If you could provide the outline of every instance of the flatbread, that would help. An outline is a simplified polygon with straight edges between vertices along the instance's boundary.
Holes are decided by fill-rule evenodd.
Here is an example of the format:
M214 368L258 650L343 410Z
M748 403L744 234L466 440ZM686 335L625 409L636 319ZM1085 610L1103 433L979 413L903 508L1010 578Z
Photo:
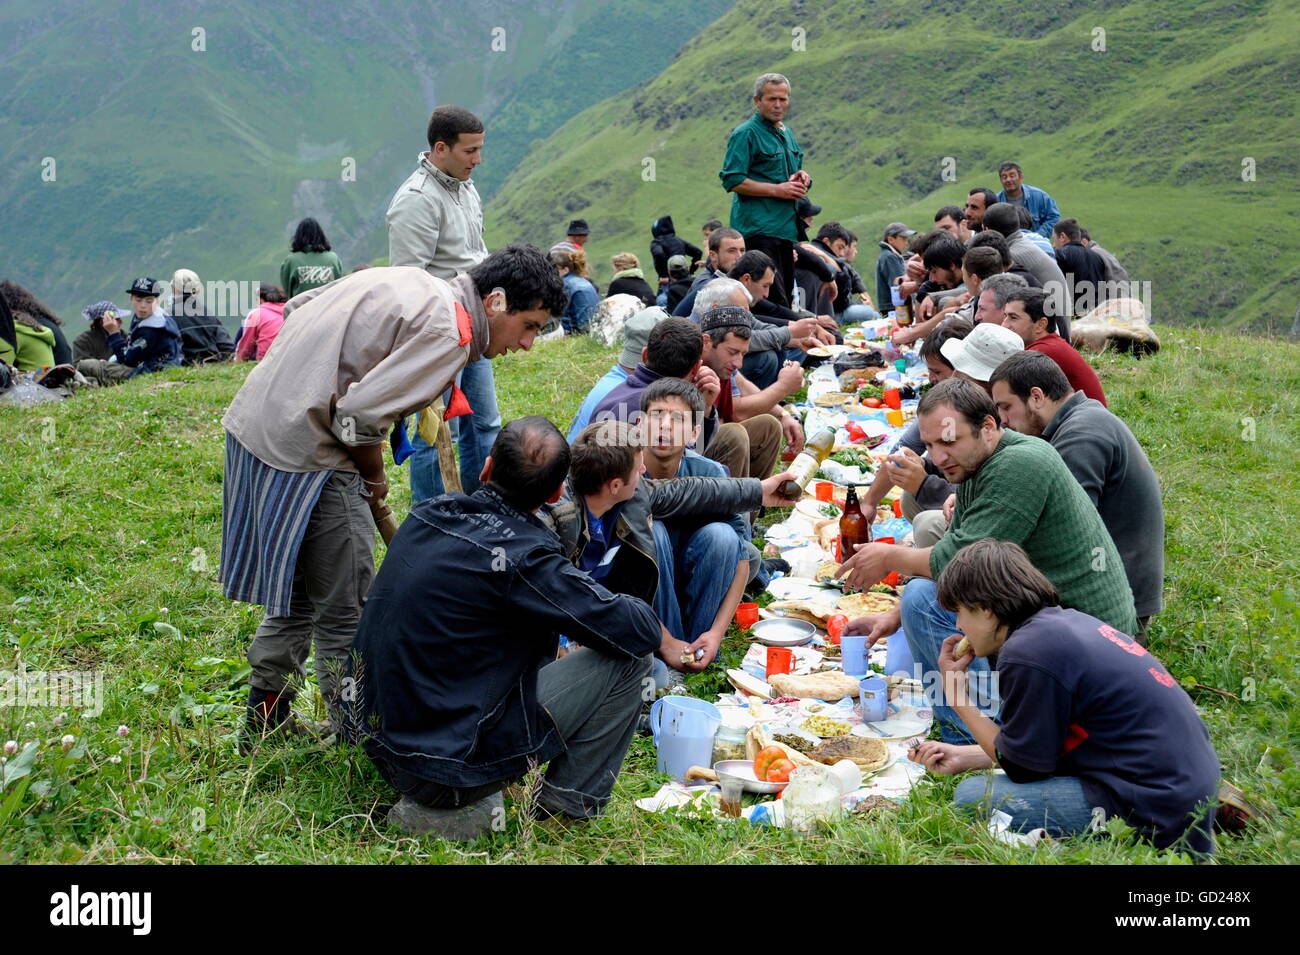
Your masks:
M829 702L835 702L847 696L857 696L861 688L858 680L839 671L829 671L810 675L780 674L773 675L768 681L774 691L784 696L818 699Z
M836 607L846 614L855 616L883 614L892 610L900 603L898 598L887 594L877 593L856 593L840 597L836 602Z
M830 766L841 759L848 759L855 763L863 772L872 772L886 765L889 760L889 753L884 741L875 738L852 736L826 738L808 754L813 759Z
M817 396L813 399L813 403L819 407L837 408L854 399L855 395L850 393L842 392L830 392Z
M769 603L767 609L773 611L781 611L785 615L810 622L820 629L825 629L827 621L837 612L834 608L804 600L786 600Z
M819 583L839 584L841 580L836 576L836 572L840 564L836 560L829 560L819 564L815 572L814 579Z

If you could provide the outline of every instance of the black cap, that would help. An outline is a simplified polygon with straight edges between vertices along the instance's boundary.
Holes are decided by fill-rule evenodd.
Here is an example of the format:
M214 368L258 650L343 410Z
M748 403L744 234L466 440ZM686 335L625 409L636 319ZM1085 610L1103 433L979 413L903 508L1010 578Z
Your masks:
M796 211L797 216L801 218L814 217L818 215L822 212L822 207L813 203L805 196L800 198L797 202Z
M162 291L162 287L161 283L151 277L137 277L127 291L130 294L142 296L159 296Z
M589 228L586 219L575 219L570 222L567 230L566 235L589 235Z
M720 305L709 309L703 313L700 319L700 332L707 333L720 327L739 326L753 329L754 321L751 311L742 307L733 305Z

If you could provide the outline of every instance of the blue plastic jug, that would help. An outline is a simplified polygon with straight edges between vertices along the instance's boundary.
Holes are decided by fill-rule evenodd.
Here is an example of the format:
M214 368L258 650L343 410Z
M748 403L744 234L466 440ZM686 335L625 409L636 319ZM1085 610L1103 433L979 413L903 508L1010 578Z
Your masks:
M713 737L721 722L721 712L712 703L692 697L668 696L655 702L651 707L649 723L657 753L657 769L683 782L687 770L692 766L712 767Z

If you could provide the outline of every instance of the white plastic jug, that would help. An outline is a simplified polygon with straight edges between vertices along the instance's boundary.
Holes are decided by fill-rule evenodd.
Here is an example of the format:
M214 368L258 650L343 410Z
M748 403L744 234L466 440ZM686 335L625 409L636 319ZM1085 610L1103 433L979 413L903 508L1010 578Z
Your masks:
M714 735L721 722L721 714L717 707L707 701L683 696L665 696L651 706L649 723L657 753L657 769L683 782L687 770L694 765L710 767Z

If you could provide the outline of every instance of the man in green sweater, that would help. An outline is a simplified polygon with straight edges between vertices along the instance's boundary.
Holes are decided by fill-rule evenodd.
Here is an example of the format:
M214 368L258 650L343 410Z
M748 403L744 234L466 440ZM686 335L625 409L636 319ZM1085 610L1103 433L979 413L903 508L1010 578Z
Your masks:
M766 73L756 79L753 97L755 114L731 131L719 176L724 189L733 194L730 225L745 237L746 249L763 251L772 259L777 274L767 297L777 304L788 308L794 284L794 243L805 238L796 219L796 204L811 187L811 176L802 168L804 153L783 121L790 102L790 83L782 74Z
M1059 590L1062 606L1092 615L1127 635L1137 629L1133 598L1121 558L1095 507L1050 443L1001 429L995 404L981 386L970 381L950 379L935 386L918 405L919 431L933 461L958 488L949 531L933 547L921 549L874 543L858 549L838 571L838 576L864 591L893 570L915 577L905 588L902 605L890 613L853 619L846 632L868 634L872 643L903 628L947 742L966 743L971 740L955 711L943 704L937 659L944 640L956 630L956 616L937 604L934 581L961 547L988 537L1020 544L1034 565ZM967 670L973 675L972 694L984 711L996 717L997 699L986 661L980 659Z

